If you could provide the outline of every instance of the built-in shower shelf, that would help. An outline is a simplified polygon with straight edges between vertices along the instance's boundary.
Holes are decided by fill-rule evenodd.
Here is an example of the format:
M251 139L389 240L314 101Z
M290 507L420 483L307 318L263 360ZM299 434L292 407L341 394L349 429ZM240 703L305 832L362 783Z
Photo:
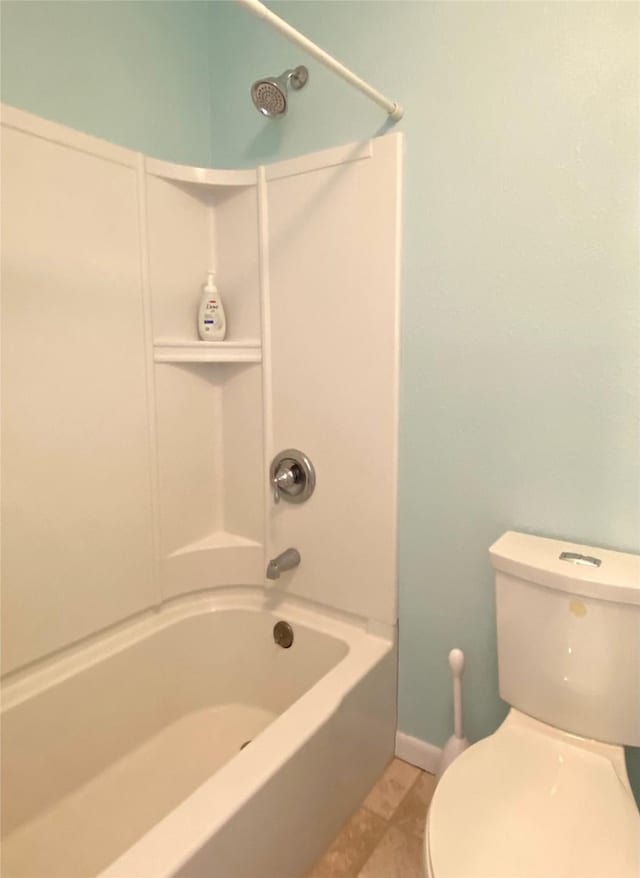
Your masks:
M197 541L181 547L166 557L162 564L162 573L165 589L173 595L201 590L207 588L261 582L264 578L264 550L262 544L238 534L225 531L216 531Z
M257 549L262 550L262 544L250 539L237 534L225 531L215 531L203 538L180 548L167 557L172 558L197 553L215 551L229 549Z
M147 173L166 180L182 183L196 184L200 186L222 188L255 186L257 178L256 169L215 169L187 166L146 157L145 164Z
M262 362L261 342L257 339L242 339L230 341L213 342L176 340L172 339L157 339L154 345L154 362L159 363L251 363Z

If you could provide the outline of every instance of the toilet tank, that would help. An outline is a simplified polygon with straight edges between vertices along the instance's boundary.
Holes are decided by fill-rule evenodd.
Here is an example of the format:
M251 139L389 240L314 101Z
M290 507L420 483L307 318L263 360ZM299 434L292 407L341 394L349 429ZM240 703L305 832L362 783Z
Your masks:
M499 680L500 696L513 707L545 723L587 738L620 745L640 746L640 556L568 543L521 533L507 532L489 549L495 573Z

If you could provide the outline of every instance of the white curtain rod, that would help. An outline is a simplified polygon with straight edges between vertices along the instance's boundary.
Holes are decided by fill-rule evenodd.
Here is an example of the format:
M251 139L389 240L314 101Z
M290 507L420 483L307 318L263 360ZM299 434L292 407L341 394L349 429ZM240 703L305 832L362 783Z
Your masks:
M399 103L391 100L375 89L285 21L270 10L259 0L235 0L258 17L264 20L290 40L298 45L323 64L387 111L391 120L397 121L403 117L403 109Z

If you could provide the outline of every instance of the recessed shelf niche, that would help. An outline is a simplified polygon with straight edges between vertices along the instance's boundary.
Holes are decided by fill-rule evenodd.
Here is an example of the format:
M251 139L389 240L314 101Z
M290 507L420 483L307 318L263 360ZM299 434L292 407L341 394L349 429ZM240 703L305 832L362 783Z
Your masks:
M262 385L260 365L227 363L223 364L159 364L155 367L160 549L160 570L163 595L167 597L220 585L259 584L264 580L264 555L262 427Z
M220 171L192 168L146 159L146 192L149 268L154 339L157 347L185 345L193 353L192 344L204 345L211 343L200 342L197 330L197 316L203 287L209 270L215 271L217 287L224 305L227 324L226 344L253 347L260 339L260 306L258 256L258 227L255 171Z
M264 580L263 466L260 295L258 264L258 221L255 171L220 171L185 167L146 159L146 196L149 272L154 346L160 548L160 576L164 598L216 586L261 584ZM197 313L208 270L214 270L227 319L228 337L222 342L202 342L197 335Z

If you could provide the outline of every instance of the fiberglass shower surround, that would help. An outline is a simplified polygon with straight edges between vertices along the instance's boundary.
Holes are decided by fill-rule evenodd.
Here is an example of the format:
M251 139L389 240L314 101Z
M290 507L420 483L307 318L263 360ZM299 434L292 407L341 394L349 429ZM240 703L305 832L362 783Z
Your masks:
M2 107L3 217L12 232L2 238L3 264L13 266L5 281L3 416L11 427L5 434L3 593L3 853L12 874L156 878L244 878L248 875L304 876L385 768L394 751L396 722L398 317L400 291L402 135L397 133L252 168L206 169L157 160L7 106ZM201 341L197 321L203 281L213 265L225 305L228 331L223 341ZM307 503L276 502L288 489L296 448L303 448L315 468L317 488ZM342 315L328 339L316 319L318 300ZM296 634L289 650L274 642L274 627L284 620ZM50 329L44 336L32 333L34 312ZM84 309L75 307L89 285L95 293ZM307 796L310 777L323 778Z

